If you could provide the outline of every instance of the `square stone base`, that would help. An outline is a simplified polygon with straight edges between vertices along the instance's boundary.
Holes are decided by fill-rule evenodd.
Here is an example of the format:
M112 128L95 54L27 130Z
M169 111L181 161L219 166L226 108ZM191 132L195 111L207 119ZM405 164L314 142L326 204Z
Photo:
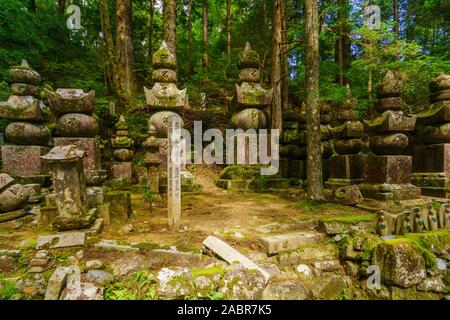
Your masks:
M415 173L450 172L450 144L419 145L414 146L413 159L413 172Z
M6 145L1 146L2 160L2 172L17 176L32 176L45 175L49 170L40 157L48 153L51 149L41 146L28 146Z
M366 160L365 167L365 182L375 184L391 184L396 185L409 184L411 180L412 164L412 157L410 156L397 155L379 156L369 155Z
M345 179L351 181L358 181L362 182L364 175L364 168L367 156L365 155L337 155L330 158L330 179Z
M71 145L75 145L79 147L87 152L87 156L83 160L84 170L101 170L101 155L99 143L95 138L68 138L64 137L62 138L54 138L54 145L57 146Z
M290 178L297 178L302 180L306 179L306 160L290 160L289 175Z
M110 216L112 220L117 220L123 222L125 222L134 217L133 216L131 201L131 193L127 191L115 191L113 192L106 193L105 198L105 202L110 203Z
M111 179L128 183L131 183L132 179L132 163L130 162L116 162L118 163L113 163L110 168L110 175Z
M445 172L441 173L413 173L411 176L412 184L416 185L422 189L422 195L427 196L441 198L449 198L450 194L450 174Z
M409 183L407 184L389 184L367 183L363 183L358 186L361 192L365 198L380 200L384 201L389 200L403 200L416 199L421 197L421 189Z

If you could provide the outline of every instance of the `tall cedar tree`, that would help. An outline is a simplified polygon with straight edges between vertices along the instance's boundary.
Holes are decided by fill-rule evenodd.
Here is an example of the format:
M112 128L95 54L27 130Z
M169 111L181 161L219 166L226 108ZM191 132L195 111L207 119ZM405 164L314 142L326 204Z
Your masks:
M176 42L176 27L177 29L176 20L176 0L164 0L163 3L164 38L169 49L176 57L176 47L177 49Z
M277 129L282 130L282 116L281 93L281 54L282 32L282 12L283 0L274 0L273 5L272 39L272 55L271 78L271 85L274 91L272 107L271 112L271 125L272 129Z
M324 199L323 190L323 180L322 175L320 123L319 90L319 33L318 10L318 5L317 0L306 0L305 5L306 23L305 28L306 50L306 102L307 122L306 126L307 146L307 191L309 199L317 201Z

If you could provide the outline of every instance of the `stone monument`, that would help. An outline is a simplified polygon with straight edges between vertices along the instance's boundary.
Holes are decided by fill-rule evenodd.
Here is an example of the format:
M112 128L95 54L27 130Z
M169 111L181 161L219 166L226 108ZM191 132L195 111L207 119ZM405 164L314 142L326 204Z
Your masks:
M111 164L110 172L111 178L115 181L121 183L130 184L132 181L132 166L131 159L133 158L134 152L131 150L133 143L132 139L128 136L128 127L125 119L123 115L121 115L118 122L115 126L116 132L115 136L111 140L111 145L114 150L113 155L115 162Z
M39 85L41 81L40 75L29 66L26 60L22 60L22 65L10 68L11 86L12 94L6 102L0 102L0 119L5 119L13 121L5 129L5 136L8 143L1 146L2 171L13 176L22 184L35 184L46 185L49 176L48 172L39 156L48 153L48 143L52 132L44 125L45 119L42 109L45 107L40 99L39 101Z
M96 136L99 130L97 121L93 116L95 101L95 91L87 93L80 89L59 89L55 92L45 89L51 109L58 118L56 125L56 137L54 140L54 146L75 145L86 151L86 155L83 160L83 166L87 185L92 186L98 186L107 179L107 172L101 168L101 157L100 146Z
M423 195L444 198L450 198L450 75L445 75L441 74L429 85L431 108L426 111L417 115L417 122L414 151L413 154L413 166L412 183L421 188Z
M419 198L421 193L419 188L411 184L412 161L412 157L405 154L409 144L409 138L407 134L413 131L416 123L416 117L411 115L404 114L402 110L404 105L402 98L402 81L399 79L394 71L388 71L384 78L379 85L377 91L378 102L377 109L379 115L373 119L364 121L364 131L369 135L369 146L372 154L368 155L365 166L365 177L364 182L359 186L362 194L366 198L382 200L402 200Z

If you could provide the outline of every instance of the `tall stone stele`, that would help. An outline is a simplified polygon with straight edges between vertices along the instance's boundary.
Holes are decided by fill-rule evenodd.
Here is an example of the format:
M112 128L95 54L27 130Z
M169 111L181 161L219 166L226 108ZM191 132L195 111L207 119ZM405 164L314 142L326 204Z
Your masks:
M130 184L132 179L132 165L131 160L133 157L134 153L131 149L133 144L133 140L129 137L128 132L128 127L125 119L123 115L121 115L118 122L115 126L116 131L115 135L111 140L111 145L114 150L113 155L115 162L111 166L111 178L115 181L121 182L125 183Z
M372 153L367 158L365 168L365 177L364 182L360 186L361 192L365 198L384 200L402 200L419 198L421 195L421 189L411 184L412 161L412 157L405 154L409 144L409 138L407 134L414 131L416 120L415 116L404 114L402 110L404 105L402 98L402 81L399 79L394 71L388 71L384 78L379 85L377 91L378 103L377 110L380 114L373 119L364 121L364 125L365 133L369 135L369 147Z
M146 102L151 113L148 123L148 127L152 138L145 144L144 148L147 148L147 153L153 153L148 157L152 157L151 163L147 162L148 172L151 176L148 180L153 184L152 188L154 192L160 188L156 188L155 182L159 182L159 178L153 176L167 170L167 152L168 142L167 138L168 130L168 120L171 115L178 117L183 126L183 121L181 117L183 109L189 107L187 89L179 90L176 85L177 80L176 65L176 58L169 50L165 41L163 41L160 48L153 55L153 70L152 77L155 82L154 86L150 89L144 87ZM155 148L159 149L159 162L153 157Z
M13 93L6 102L0 102L0 119L5 119L13 121L5 128L6 144L1 147L2 161L2 171L13 176L21 183L37 183L44 185L48 177L48 173L40 157L48 152L48 144L51 134L50 130L44 125L45 120L42 109L45 107L40 99L39 101L39 90L38 86L41 81L41 76L29 66L26 60L22 60L22 65L10 68L11 90Z
M83 168L83 161L87 155L86 151L75 145L55 146L49 153L41 157L48 165L52 174L52 178L55 196L55 201L57 209L57 215L52 222L52 226L59 230L81 229L89 227L95 219L96 209L89 209L88 204L86 190L86 181Z
M417 125L415 137L416 143L414 147L412 183L422 189L422 195L445 198L450 198L450 75L440 74L434 81L430 83L430 100L431 104L430 109L417 115Z
M364 168L366 155L362 154L365 145L362 139L364 135L364 127L362 122L358 120L358 112L352 109L356 103L356 100L352 98L349 88L347 88L347 98L344 104L340 107L334 110L334 114L335 124L331 130L333 147L335 153L330 159L330 178L326 183L326 187L334 190L343 186L362 183L364 178Z
M106 180L107 172L101 168L101 157L100 146L96 136L99 131L98 121L93 117L95 102L95 91L87 93L80 89L59 89L55 92L46 89L45 91L51 108L53 112L58 118L56 124L56 137L54 140L54 146L75 145L86 151L86 156L83 160L84 171L87 185L91 186L95 186L99 185Z

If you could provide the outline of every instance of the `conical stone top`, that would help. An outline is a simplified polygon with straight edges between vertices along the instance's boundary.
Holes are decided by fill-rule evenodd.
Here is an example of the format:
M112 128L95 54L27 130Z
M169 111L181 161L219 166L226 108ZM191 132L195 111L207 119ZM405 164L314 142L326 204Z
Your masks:
M121 115L118 122L116 123L115 128L117 130L122 130L120 131L127 130L128 130L128 126L126 122L125 117L122 115Z
M402 82L401 80L394 71L390 70L386 73L386 74L382 81L380 83L377 90L377 97L379 98L400 97L402 93Z
M171 53L165 41L163 41L160 47L153 55L152 60L154 69L167 69L176 70L176 59L173 53Z
M237 61L239 69L250 68L254 68L258 69L260 66L260 59L259 55L256 51L252 50L251 46L249 42L247 42L243 51L239 53L238 57L238 61Z
M39 73L38 73L30 67L30 66L26 59L22 60L22 61L20 66L16 66L12 67L9 71L11 83L18 83L37 86L39 85L41 81L41 77Z

